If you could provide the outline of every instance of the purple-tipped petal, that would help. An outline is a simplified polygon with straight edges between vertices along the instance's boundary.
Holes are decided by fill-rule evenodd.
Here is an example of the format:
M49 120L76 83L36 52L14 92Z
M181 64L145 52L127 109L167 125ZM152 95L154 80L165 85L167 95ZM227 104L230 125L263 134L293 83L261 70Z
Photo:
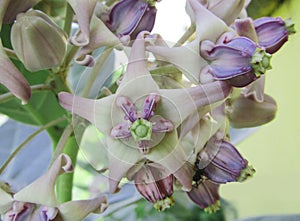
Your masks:
M113 126L113 118L111 118L112 112L114 108L112 108L112 104L115 98L115 95L111 95L107 97L98 100L94 100L77 96L66 92L60 92L58 95L60 105L69 111L82 117L94 124L100 131L106 134L110 134L111 130ZM121 116L121 111L116 111L112 113L114 113L117 119Z
M158 104L160 100L160 95L156 93L154 93L149 95L145 98L141 115L141 117L148 120L150 117L154 116L154 112L153 112Z
M121 123L113 127L113 128L110 135L114 138L117 139L127 138L131 137L131 133L129 129L130 125L129 123L125 122L126 123Z
M160 105L158 109L172 122L175 128L180 124L191 114L197 111L198 108L215 103L222 100L228 96L232 88L229 84L225 82L216 81L214 82L200 85L186 89L176 89L160 90L162 100Z
M153 123L152 127L152 131L155 133L160 132L169 132L173 130L174 128L172 122L158 115L157 115L153 117L149 120Z
M117 106L123 111L125 115L124 119L127 120L131 120L129 121L133 122L137 119L137 115L135 106L130 99L126 98L128 97L118 96L116 102Z

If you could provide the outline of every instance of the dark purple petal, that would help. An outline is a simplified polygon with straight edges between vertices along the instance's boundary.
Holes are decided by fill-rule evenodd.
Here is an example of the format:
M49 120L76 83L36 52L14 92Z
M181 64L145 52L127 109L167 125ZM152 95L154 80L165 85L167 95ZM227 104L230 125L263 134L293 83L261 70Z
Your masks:
M118 96L116 103L118 107L120 107L125 114L124 120L131 120L129 121L133 122L137 119L137 115L135 106L134 105L131 101L131 100L125 97L120 96L119 98Z
M216 184L208 180L202 180L201 182L196 185L198 186L193 186L192 190L191 191L187 193L190 199L201 208L203 209L207 209L208 212L214 212L219 208L220 204L219 199L220 201L219 190L219 184Z
M142 118L147 120L151 117L155 115L154 114L153 110L155 109L157 105L160 100L160 96L158 94L154 93L149 95L145 98L141 115Z
M131 34L131 39L136 39L137 35L142 31L146 31L151 32L154 26L155 22L157 9L154 7L148 7L146 11L142 18L141 17L140 21L134 30Z
M143 0L123 0L118 3L114 5L109 15L109 20L107 23L108 26L112 31L117 33L119 37L126 35L130 35L131 39L135 39L140 31L151 31L154 25L156 14L156 9L154 6L150 6L148 2Z

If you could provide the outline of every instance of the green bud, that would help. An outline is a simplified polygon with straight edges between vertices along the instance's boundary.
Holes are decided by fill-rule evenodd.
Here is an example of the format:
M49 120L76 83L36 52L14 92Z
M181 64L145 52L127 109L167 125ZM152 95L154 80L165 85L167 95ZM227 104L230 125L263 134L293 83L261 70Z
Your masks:
M258 77L266 72L266 71L271 69L272 68L270 62L272 55L266 52L266 51L259 48L257 48L251 60L252 68L253 68L255 73Z
M67 45L67 37L63 30L53 22L49 16L42 12L37 10L31 10L27 12L18 14L16 21L12 27L11 34L11 42L17 56L23 63L27 69L31 71L36 71L51 68L62 64L66 51Z
M233 101L228 110L228 116L230 121L230 125L235 128L241 128L254 127L262 125L267 123L274 119L277 110L277 106L275 100L271 97L265 94L263 102L258 102L251 98L247 98L241 95L240 97Z

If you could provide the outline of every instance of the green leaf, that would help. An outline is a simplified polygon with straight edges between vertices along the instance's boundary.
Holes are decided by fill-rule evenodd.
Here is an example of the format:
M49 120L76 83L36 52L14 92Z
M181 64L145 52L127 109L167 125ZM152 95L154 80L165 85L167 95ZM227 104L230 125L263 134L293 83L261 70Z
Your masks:
M0 105L0 112L4 114L17 121L33 125L43 125L53 120L58 118L67 113L59 104L56 97L52 91L39 91L33 93L29 103L25 105L22 105L19 99L14 98Z
M264 16L271 16L280 6L284 4L287 4L291 1L289 0L252 0L248 7L247 8L248 15L255 19Z

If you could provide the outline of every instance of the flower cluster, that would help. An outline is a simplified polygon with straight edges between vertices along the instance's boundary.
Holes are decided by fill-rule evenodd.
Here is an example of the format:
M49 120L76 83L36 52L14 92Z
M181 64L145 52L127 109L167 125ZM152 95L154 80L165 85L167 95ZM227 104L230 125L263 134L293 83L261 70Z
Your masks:
M254 169L230 141L229 128L255 127L268 123L275 117L277 106L275 100L264 92L264 84L267 73L271 68L271 58L284 44L295 31L291 21L279 18L265 17L254 20L246 15L247 0L186 0L186 11L195 30L184 42L171 46L158 34L151 34L155 21L157 0L121 0L108 8L107 1L88 0L66 0L67 5L66 12L73 13L64 24L64 29L44 11L38 0L26 1L22 3L18 1L2 0L0 4L0 29L3 22L11 24L11 41L12 50L5 48L0 41L0 83L6 86L9 91L25 103L30 101L31 91L30 84L6 54L13 51L13 57L29 71L49 70L47 82L60 106L72 113L74 128L78 123L78 116L88 121L98 129L105 141L97 148L107 159L106 165L97 171L108 171L109 189L111 193L117 193L122 187L122 181L133 182L137 191L160 212L175 204L173 194L175 190L184 191L193 202L209 213L217 211L221 207L219 191L219 186L231 182L241 182L254 175ZM103 212L107 206L106 197L101 195L93 199L59 203L54 190L56 179L61 173L72 172L71 160L67 154L60 154L53 162L47 173L15 194L0 187L0 211L3 221L22 220L81 220L91 212ZM80 65L87 70L92 70L92 76L98 73L110 53L115 50L124 51L128 56L128 63L117 83L113 82L106 88L108 93L103 93L95 99L89 98L90 84L86 83L86 92L78 96L68 83L67 78L72 65ZM66 134L73 135L66 127L64 133L56 132L61 135L57 147L67 142ZM94 53L95 49L105 47L98 61ZM76 31L70 32L71 27L73 14L76 16ZM93 152L87 155L98 155Z

